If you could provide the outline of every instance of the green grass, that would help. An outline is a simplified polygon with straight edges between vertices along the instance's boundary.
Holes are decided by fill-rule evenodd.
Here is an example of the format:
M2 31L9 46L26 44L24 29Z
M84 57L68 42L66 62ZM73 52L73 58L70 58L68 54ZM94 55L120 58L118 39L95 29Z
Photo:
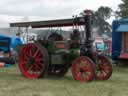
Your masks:
M17 67L5 68L1 68L0 71L0 96L128 96L128 67L116 67L118 66L114 67L114 68L112 76L109 80L105 81L94 81L87 83L81 83L77 81L74 80L70 72L63 78L45 78L36 80L32 80L24 78L19 71Z

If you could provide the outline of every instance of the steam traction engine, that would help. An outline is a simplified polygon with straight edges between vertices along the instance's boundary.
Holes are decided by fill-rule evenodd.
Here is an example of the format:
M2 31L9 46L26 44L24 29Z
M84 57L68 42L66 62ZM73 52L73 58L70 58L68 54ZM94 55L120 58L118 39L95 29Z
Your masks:
M48 37L43 40L38 40L33 43L29 43L24 45L20 51L19 54L19 59L18 61L20 70L22 74L26 77L31 79L35 78L39 78L44 76L47 75L55 75L59 77L64 76L70 68L74 79L79 81L86 82L90 81L94 79L102 80L106 80L110 77L112 73L112 69L111 64L108 60L108 59L103 56L97 54L93 54L92 47L93 39L92 41L91 33L92 13L90 10L86 10L82 16L83 17L78 17L71 19L52 20L50 21L29 22L11 23L10 26L13 27L24 27L28 28L30 26L33 28L37 28L56 27L60 27L73 26L84 25L85 30L84 31L85 36L82 35L82 39L84 40L84 43L81 43L80 33L79 30L75 29L74 28L73 32L70 37L70 40L64 40L62 35L58 34L55 32L51 33Z

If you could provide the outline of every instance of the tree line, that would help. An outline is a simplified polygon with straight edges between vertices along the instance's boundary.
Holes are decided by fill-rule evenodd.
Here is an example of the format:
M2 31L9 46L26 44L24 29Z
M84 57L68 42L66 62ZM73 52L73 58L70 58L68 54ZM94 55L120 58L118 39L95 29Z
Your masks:
M117 20L117 18L123 19L122 18L126 19L124 18L128 18L128 0L122 0L122 3L118 5L118 9L115 11L114 11L109 7L102 6L97 9L94 13L94 18L95 16L94 21L94 22L93 26L98 28L98 32L100 36L101 35L105 34L109 36L111 36L111 24L110 24L106 21L112 17L110 16L114 16Z

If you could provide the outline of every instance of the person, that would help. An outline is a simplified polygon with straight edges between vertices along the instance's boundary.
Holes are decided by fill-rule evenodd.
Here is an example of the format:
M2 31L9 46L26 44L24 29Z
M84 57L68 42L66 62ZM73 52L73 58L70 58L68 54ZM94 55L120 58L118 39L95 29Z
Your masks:
M48 40L55 41L62 41L63 40L63 36L55 32L51 34L50 34L48 38Z
M80 43L80 34L78 30L79 29L75 29L74 28L73 33L71 33L70 37L72 41L71 46L71 48L78 48Z
M73 32L73 34L72 32L70 36L71 40L80 40L80 34L78 29L74 29Z

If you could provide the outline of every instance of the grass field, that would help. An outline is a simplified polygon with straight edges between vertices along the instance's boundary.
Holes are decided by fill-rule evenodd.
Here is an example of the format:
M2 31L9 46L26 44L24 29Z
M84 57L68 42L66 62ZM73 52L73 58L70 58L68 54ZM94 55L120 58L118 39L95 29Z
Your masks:
M113 72L112 76L109 80L105 81L93 81L89 83L81 83L79 82L74 80L70 72L63 78L46 78L35 80L30 80L23 77L19 71L17 67L5 68L1 68L0 71L0 96L128 96L128 66L126 67L119 67L115 66Z

